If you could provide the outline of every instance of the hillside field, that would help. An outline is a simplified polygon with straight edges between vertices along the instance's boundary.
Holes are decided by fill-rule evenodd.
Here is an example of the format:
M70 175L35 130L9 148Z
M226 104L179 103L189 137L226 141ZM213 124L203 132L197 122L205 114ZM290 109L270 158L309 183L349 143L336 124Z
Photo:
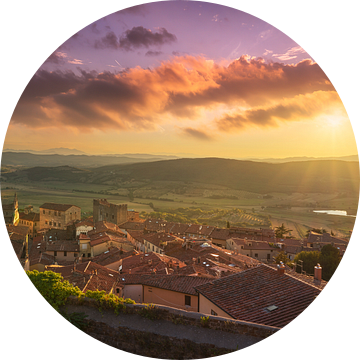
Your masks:
M314 209L326 209L347 210L349 214L355 215L357 210L357 199L351 196L345 197L336 193L332 194L312 193L308 194L298 193L272 193L265 195L245 191L229 189L225 187L208 184L186 184L175 182L154 182L149 186L135 190L107 185L70 183L66 182L46 181L48 182L8 182L2 183L3 188L1 193L4 203L11 202L15 191L18 196L20 209L30 204L38 211L38 207L45 202L65 203L80 206L84 217L92 215L92 199L97 198L106 198L109 202L118 203L128 203L128 209L133 209L147 215L154 211L179 213L179 208L197 208L209 212L213 211L212 218L204 215L194 219L198 222L222 227L226 226L228 220L232 226L267 227L274 228L284 223L286 227L292 229L292 235L297 238L305 236L308 229L313 228L325 228L328 232L332 231L339 236L348 237L349 231L353 229L355 218L312 213ZM218 219L216 215L223 210L228 212ZM232 209L238 209L242 212L231 212Z

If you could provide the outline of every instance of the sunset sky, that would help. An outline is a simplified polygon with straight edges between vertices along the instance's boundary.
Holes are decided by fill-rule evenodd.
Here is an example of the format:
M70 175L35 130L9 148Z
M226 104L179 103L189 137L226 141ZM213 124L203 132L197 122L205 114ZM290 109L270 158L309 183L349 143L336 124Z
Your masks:
M190 154L189 156L212 156L232 158L308 156L341 156L357 154L355 140L349 119L337 93L326 75L306 51L280 31L259 19L235 9L209 3L176 1L147 4L126 9L98 20L75 34L58 48L41 66L25 90L14 112L5 141L4 149L25 149L40 150L57 147L75 148L91 154L114 153Z

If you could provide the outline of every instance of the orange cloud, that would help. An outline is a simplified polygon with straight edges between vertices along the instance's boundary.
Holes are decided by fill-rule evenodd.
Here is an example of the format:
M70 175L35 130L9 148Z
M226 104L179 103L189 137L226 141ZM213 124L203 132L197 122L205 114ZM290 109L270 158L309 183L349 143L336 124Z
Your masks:
M272 106L264 107L257 107L247 110L239 112L225 114L220 118L215 121L217 128L221 131L227 132L242 129L249 126L266 127L268 126L273 127L278 126L283 122L307 120L323 114L330 114L337 109L344 111L341 101L338 95L335 91L323 92L325 91L318 91L313 93L304 95L299 95L291 99L284 100Z
M183 118L196 120L203 109L210 109L243 105L251 109L246 114L226 115L217 120L218 129L224 130L222 124L238 124L231 126L236 127L252 124L274 124L275 118L279 121L285 121L287 116L294 117L296 112L306 111L294 105L291 111L288 101L298 96L321 91L325 93L335 90L318 65L309 60L302 61L294 65L288 65L277 63L267 63L263 60L244 56L234 61L228 66L221 66L202 57L183 56L167 61L153 69L134 68L114 74L109 72L99 73L82 71L80 76L70 72L50 72L40 69L34 76L25 90L14 112L12 120L13 124L20 124L33 128L56 127L72 127L88 131L92 129L153 130L170 115L175 116L179 119ZM237 116L242 116L247 120L237 121L233 119ZM281 109L284 115L280 117Z
M205 141L213 140L213 138L203 130L202 130L191 128L187 127L189 128L186 128L182 129L182 133L185 135L189 136L198 140L207 140Z

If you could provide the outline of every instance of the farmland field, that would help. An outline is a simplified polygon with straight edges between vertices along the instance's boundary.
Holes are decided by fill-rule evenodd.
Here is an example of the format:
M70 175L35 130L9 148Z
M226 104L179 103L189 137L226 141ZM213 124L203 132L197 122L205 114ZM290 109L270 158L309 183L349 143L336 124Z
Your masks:
M92 212L92 199L97 198L106 198L109 202L118 203L127 203L129 209L141 212L144 217L155 210L161 212L169 212L179 214L179 208L198 208L208 213L191 219L200 223L212 224L218 226L226 226L228 221L232 226L267 227L274 228L283 224L292 231L292 236L298 238L305 237L308 229L315 228L323 228L328 231L333 231L337 236L348 237L356 218L313 213L313 209L328 209L347 210L349 214L356 215L357 199L339 194L305 193L271 193L266 196L248 191L235 190L222 186L207 184L159 181L139 187L132 184L125 187L102 184L85 184L55 181L42 182L3 182L1 195L4 203L10 202L16 191L19 201L19 207L23 208L28 205L33 205L36 212L43 202L69 203L81 207L83 216L89 216Z

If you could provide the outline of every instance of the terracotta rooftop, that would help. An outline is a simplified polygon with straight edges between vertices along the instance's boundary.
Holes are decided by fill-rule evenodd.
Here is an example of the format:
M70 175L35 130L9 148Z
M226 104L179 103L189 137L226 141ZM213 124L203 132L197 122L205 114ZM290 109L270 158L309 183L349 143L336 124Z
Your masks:
M83 226L87 226L92 227L94 226L93 221L86 219L81 221L80 221L75 224L76 228Z
M163 231L167 223L165 220L159 219L148 219L144 221L145 227L145 229L148 231Z
M19 214L19 218L22 220L35 222L39 222L40 220L40 214L38 213L32 212L28 213L20 212Z
M12 233L13 233L24 237L24 240L26 235L27 235L29 230L28 226L18 225L19 226L11 225L7 225L7 230L9 234Z
M127 236L126 235L123 230L120 229L117 225L110 222L104 221L99 221L94 224L94 229L88 232L88 235L91 236L91 235L104 232L113 233L123 236Z
M300 280L286 274L280 274L277 270L263 264L258 266L233 275L228 276L197 287L196 290L205 297L228 314L235 319L261 324L278 327L282 327L286 325L298 316L302 311L306 309L319 294L321 290Z
M215 227L213 226L203 225L195 224L191 224L185 232L185 234L194 234L198 235L209 236Z
M200 277L180 275L159 275L153 274L149 275L143 274L125 274L121 276L121 282L123 285L136 284L140 284L154 287L169 290L188 294L193 295L197 295L197 294L194 288L195 287L209 282L211 279L204 277Z
M141 253L127 257L122 260L122 272L127 273L131 272L132 274L137 273L150 273L155 271L157 273L162 272L165 274L169 273L169 269L177 269L178 265L179 269L186 266L186 264L176 258L151 252L149 253Z
M83 263L74 264L66 266L58 266L54 265L45 267L46 269L61 274L65 280L67 280L74 285L79 287L81 291L85 292L88 290L104 290L108 293L113 291L115 286L122 286L119 284L119 273L91 261L88 261Z
M343 239L332 236L329 233L319 234L312 231L309 234L307 241L310 243L320 242L327 243L342 244L346 245L350 242L346 239Z
M46 251L62 251L75 252L79 252L79 245L77 242L65 240L66 241L57 240L56 241L48 242L46 244Z
M93 246L99 245L99 244L110 241L115 242L118 244L124 243L129 243L126 239L126 238L121 235L118 235L114 233L104 232L102 232L90 235L89 231L88 235L90 239L90 245Z
M130 222L130 221L119 225L119 228L127 231L132 230L144 230L145 226L145 222Z
M123 252L118 248L112 248L112 249L92 258L92 261L98 264L106 267L106 266L114 263L119 261L120 260L130 256L133 254L133 251L123 251Z
M172 226L168 226L171 228L167 231L175 235L185 235L186 230L188 229L190 225L189 224L175 223L168 223Z
M75 205L64 204L50 203L44 203L38 208L43 209L59 211L65 211L69 209L74 206L75 207L77 207L80 211L80 207L79 207Z
M162 233L155 233L145 234L143 235L143 239L158 247L159 247L161 243L167 242L178 241L182 243L184 241L183 240L176 236L168 233Z
M218 240L225 240L231 237L230 234L230 230L226 228L227 229L219 228L214 228L210 235L211 238Z

